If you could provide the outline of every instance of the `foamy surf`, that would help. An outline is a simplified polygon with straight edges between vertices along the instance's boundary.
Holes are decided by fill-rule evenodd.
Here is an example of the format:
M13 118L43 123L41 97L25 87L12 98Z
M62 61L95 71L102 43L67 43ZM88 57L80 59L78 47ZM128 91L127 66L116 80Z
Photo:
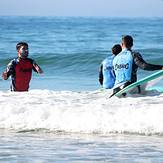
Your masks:
M146 96L141 96L137 97L136 94L133 98L130 94L127 98L121 98L113 97L110 99L108 98L111 93L109 90L103 91L98 90L96 91L84 91L80 92L62 91L38 90L32 90L28 92L0 92L0 128L2 129L23 131L24 130L37 130L42 129L54 132L61 131L74 133L99 133L103 134L116 133L124 133L152 135L163 135L163 117L162 119L163 111L163 94L159 94L153 91L148 94L147 92Z

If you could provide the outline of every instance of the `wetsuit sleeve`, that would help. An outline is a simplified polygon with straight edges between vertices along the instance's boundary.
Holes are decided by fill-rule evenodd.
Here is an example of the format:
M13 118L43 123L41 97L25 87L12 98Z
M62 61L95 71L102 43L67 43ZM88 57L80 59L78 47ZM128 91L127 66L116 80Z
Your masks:
M162 65L157 65L146 63L142 57L140 53L135 53L134 56L134 61L136 65L140 68L144 70L152 71L157 70L161 70L163 67Z
M7 71L3 72L7 74L7 78L4 80L7 80L9 76L14 74L15 72L15 60L12 60L12 62L11 60L7 66L6 70Z
M33 69L34 71L41 74L42 73L43 73L42 69L41 69L39 65L38 67L38 64L33 60L32 59Z
M103 72L102 74L103 65L101 63L99 70L99 81L102 86L103 84Z

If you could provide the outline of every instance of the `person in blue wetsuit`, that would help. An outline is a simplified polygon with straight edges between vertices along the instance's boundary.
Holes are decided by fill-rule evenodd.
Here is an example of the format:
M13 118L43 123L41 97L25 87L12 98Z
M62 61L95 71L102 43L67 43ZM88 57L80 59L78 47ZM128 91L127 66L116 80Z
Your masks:
M114 94L122 89L127 86L137 81L137 71L138 67L144 70L152 71L157 70L163 70L163 66L162 65L158 65L150 64L144 61L144 60L140 53L135 51L132 51L133 42L133 38L130 35L126 35L122 37L122 45L121 43L122 48L122 52L117 55L114 59L113 62L113 66L116 78L115 83L114 89L113 90L113 94ZM138 88L138 92L141 93L141 90L139 86Z
M108 89L109 89L113 88L115 81L115 76L113 71L113 67L112 63L115 56L120 53L122 49L121 46L122 45L117 44L113 46L112 49L112 53L113 55L108 57L102 61L101 65L100 66L99 77L99 81L103 88Z
M16 49L18 53L18 57L10 61L10 62L7 66L6 70L3 72L2 77L5 81L6 80L11 76L12 81L11 86L11 91L20 91L18 92L24 91L28 91L29 87L29 85L32 75L32 70L33 70L38 73L42 74L43 72L42 70L36 63L33 59L28 58L28 44L25 42L20 42L16 45Z

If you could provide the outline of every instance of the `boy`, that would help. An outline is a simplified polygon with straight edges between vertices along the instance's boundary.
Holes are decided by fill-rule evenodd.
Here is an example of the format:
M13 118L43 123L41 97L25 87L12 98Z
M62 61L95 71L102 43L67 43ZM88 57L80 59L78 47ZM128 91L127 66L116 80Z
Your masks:
M122 51L121 45L117 44L113 46L112 49L112 53L113 55L108 57L104 60L103 61L100 67L99 77L99 81L103 88L108 89L109 89L113 88L115 81L115 76L113 70L113 66L112 64L114 57Z
M12 81L11 86L11 91L17 91L19 92L24 91L28 91L29 87L29 85L32 75L32 70L33 70L38 73L41 74L43 73L42 69L39 67L33 59L28 58L29 51L28 50L28 44L25 42L19 42L16 46L17 54L18 52L18 57L10 61L10 62L7 66L7 67L6 71L3 72L2 77L5 81L6 80L11 76Z

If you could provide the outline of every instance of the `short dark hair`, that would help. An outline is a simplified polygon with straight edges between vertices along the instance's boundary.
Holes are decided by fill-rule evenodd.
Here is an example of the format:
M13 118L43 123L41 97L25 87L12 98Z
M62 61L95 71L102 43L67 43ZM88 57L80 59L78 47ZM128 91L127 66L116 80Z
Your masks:
M16 49L16 50L20 50L18 49L22 46L26 46L28 49L28 44L25 42L19 42L18 44L17 42Z
M120 44L115 44L112 48L112 53L115 55L119 54L122 50L122 48Z
M132 36L128 35L124 35L123 37L122 35L122 43L127 47L125 48L131 49L131 48L133 45L133 40Z

